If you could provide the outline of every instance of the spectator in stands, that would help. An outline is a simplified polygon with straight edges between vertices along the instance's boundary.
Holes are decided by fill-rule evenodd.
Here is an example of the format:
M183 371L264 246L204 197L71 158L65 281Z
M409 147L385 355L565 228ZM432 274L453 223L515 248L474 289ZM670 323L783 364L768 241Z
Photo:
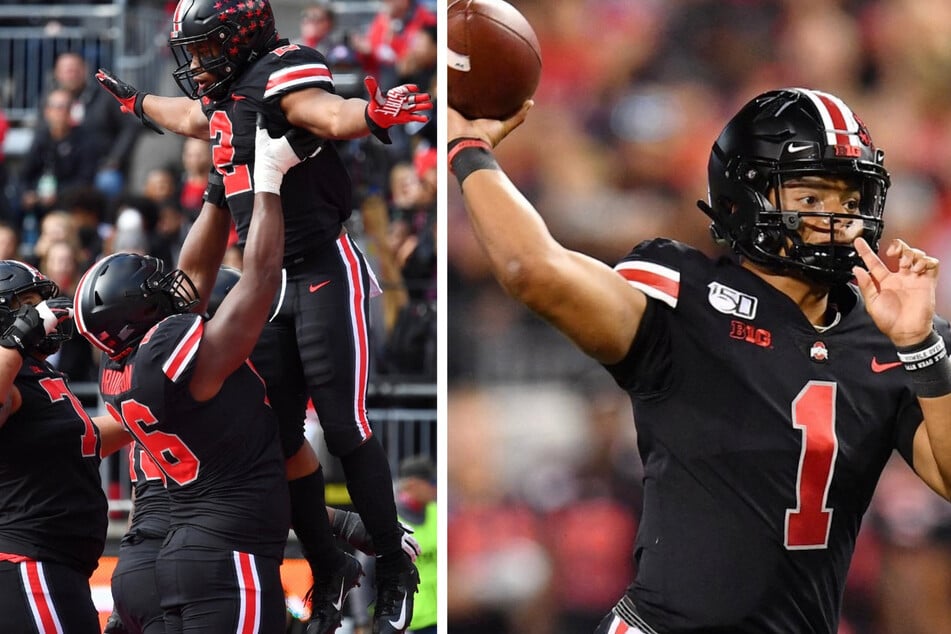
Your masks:
M88 131L87 135L94 145L93 152L86 157L93 160L96 187L112 199L118 196L125 187L129 164L141 127L117 110L109 97L98 88L83 57L76 52L65 52L57 57L53 70L53 80L56 88L66 90L72 95L73 101L70 111L74 124Z
M326 0L318 0L305 6L301 13L299 37L293 43L301 44L320 51L325 57L334 77L336 93L346 97L359 97L364 94L363 79L365 74L357 54L350 46L348 33L337 32L337 15L331 3Z
M52 208L62 194L70 189L92 184L95 176L95 165L89 158L95 154L95 146L90 140L88 132L75 126L72 122L69 112L73 101L71 94L64 89L55 89L47 95L43 110L44 125L37 130L30 149L25 158L20 173L20 181L23 191L21 199L24 211L40 217Z
M947 600L951 587L951 511L946 502L922 485L912 470L894 457L883 471L877 492L869 510L872 525L880 542L880 562L882 575L890 582L880 584L878 602L881 633L924 634L946 630L951 620L951 605Z
M70 238L58 239L49 243L44 250L44 255L39 262L39 270L60 287L61 294L72 298L82 270L78 242L78 237L74 236ZM95 382L98 375L98 358L89 342L81 337L72 337L65 341L59 350L46 359L51 365L68 376L72 382Z
M427 90L436 69L436 14L417 0L384 0L383 7L377 14L364 34L354 34L351 38L351 44L368 73L388 78L389 83L414 83Z
M20 240L19 233L14 225L10 222L6 220L0 220L0 260L15 259L19 252Z
M180 197L179 190L180 177L172 166L153 168L147 173L142 195L155 204L157 212L155 224L149 234L152 254L162 258L170 265L177 261L178 255L188 227L179 204Z
M437 569L437 534L436 467L428 456L408 456L399 464L397 487L397 510L401 521L412 528L420 549L416 562L420 577L419 589L415 604L413 617L408 632L415 634L437 634L437 590L438 586Z
M11 206L11 202L8 197L6 189L8 184L9 177L5 154L3 151L3 145L9 126L9 122L3 110L0 110L0 219L10 219L12 211Z
M434 160L427 153L415 167L407 163L397 164L391 174L392 198L397 219L392 222L386 206L380 196L367 197L362 207L364 229L379 265L379 279L383 288L383 328L378 369L381 374L409 374L435 378L436 350L436 314L435 291L436 286L435 215L435 190L421 185L420 168L431 181L436 173Z
M505 409L491 392L479 390L456 390L447 400L447 419L452 423L452 433L447 435L449 461L447 467L448 499L452 501L447 518L446 561L450 583L445 584L448 621L442 626L454 634L539 634L558 631L556 614L548 600L552 571L552 560L544 545L545 525L523 500L511 495L512 483L506 480L507 471L497 452L505 430L493 423L504 417Z
M209 171L212 167L210 144L205 140L189 137L184 140L182 149L181 160L182 171L179 186L179 204L189 226L197 217L202 205L202 199L208 180Z
M116 212L115 229L105 248L105 253L128 252L154 256L170 264L170 252L159 252L155 230L159 215L158 206L149 198L139 195L125 195L117 205Z
M87 264L92 262L102 254L103 242L113 231L113 227L106 219L108 203L104 194L92 186L87 186L65 193L61 206L70 213L76 225L79 236L82 259Z
M326 2L314 2L305 7L301 13L299 43L326 53L325 47L326 41L331 34L335 26L336 16L332 6Z
M33 260L43 270L42 265L46 260L48 250L51 245L58 242L67 242L73 245L78 250L80 245L78 228L72 214L62 209L55 209L46 214L41 221L39 234L33 249ZM61 285L60 289L66 292Z

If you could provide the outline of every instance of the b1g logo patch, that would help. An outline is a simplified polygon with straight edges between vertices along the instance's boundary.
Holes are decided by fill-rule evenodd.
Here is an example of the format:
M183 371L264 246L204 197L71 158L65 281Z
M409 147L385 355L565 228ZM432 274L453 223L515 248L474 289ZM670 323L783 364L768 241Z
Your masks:
M736 316L744 319L751 320L755 317L758 302L757 298L716 282L711 282L708 286L709 291L708 298L710 305L718 311L724 314Z

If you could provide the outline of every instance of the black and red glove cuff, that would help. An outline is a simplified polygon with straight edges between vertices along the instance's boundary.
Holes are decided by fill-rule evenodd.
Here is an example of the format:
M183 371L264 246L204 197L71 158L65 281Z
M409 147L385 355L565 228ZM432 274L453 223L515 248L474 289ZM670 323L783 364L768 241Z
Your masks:
M374 121L370 114L370 104L368 104L365 110L365 121L371 133L384 144L392 144L387 128L384 128Z

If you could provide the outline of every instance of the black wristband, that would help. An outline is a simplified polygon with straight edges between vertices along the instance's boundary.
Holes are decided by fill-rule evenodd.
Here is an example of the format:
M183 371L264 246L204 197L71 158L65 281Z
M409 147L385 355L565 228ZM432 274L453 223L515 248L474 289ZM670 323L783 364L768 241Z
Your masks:
M157 133L157 134L164 135L164 131L144 113L143 107L144 97L151 93L139 91L135 96L133 108L134 113L140 120L142 124Z
M500 168L492 152L488 143L480 139L468 138L461 138L452 140L447 146L447 157L450 169L456 177L461 187L463 182L472 172L483 169L499 170Z
M223 177L212 167L209 173L206 188L203 194L203 200L218 207L223 208L227 207L227 202L226 193L223 181Z
M916 345L897 348L898 356L912 379L913 388L917 396L927 398L935 398L951 394L951 363L945 343L938 333L932 331L925 340Z

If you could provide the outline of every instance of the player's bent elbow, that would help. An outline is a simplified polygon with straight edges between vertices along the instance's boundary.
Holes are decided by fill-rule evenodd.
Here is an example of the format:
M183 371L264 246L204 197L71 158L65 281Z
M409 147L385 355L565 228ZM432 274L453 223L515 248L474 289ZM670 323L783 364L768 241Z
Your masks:
M496 276L505 291L512 297L534 309L538 309L538 302L544 302L546 297L550 297L546 290L553 280L557 279L557 269L549 258L528 254L519 254L499 262L496 266Z

